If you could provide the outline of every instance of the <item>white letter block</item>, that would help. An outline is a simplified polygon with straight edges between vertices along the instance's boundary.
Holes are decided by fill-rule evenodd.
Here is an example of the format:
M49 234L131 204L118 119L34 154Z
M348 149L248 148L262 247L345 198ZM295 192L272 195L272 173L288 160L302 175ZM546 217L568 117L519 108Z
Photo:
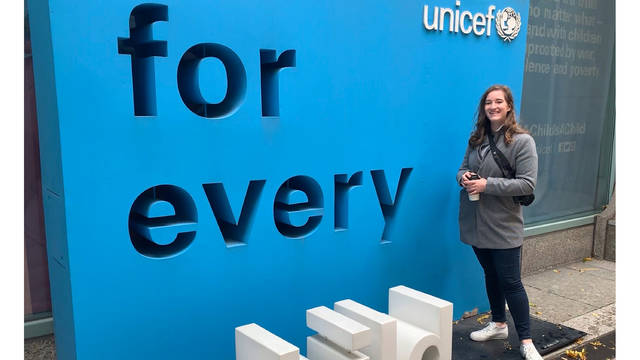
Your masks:
M397 342L396 334L397 330L397 321L388 315L377 311L354 301L348 299L334 303L334 310L370 328L372 336L371 345L363 348L359 351L369 356L373 360L396 360Z
M434 341L429 332L440 338L436 347L439 357L435 354L435 350L429 348L427 355L432 354L434 359L451 360L452 336L452 326L453 304L449 302L403 286L397 286L389 290L389 315L399 320L398 325L398 360L410 359L405 357L400 357L400 349L405 349L409 340L414 341L418 338L421 330L427 333L421 335L424 340L421 347ZM400 323L406 322L410 327ZM402 333L405 338L400 338Z
M307 356L309 360L369 360L369 357L358 351L348 351L317 334L316 335L307 337Z
M307 326L314 330L334 343L348 351L358 350L371 344L371 330L367 327L355 321L324 306L320 306L306 311L306 318Z
M397 325L397 360L450 360L450 358L440 357L440 352L439 348L441 340L437 335L402 321L398 320Z
M299 349L293 345L280 338L254 323L235 328L235 338L236 360L301 360L305 359L299 355Z

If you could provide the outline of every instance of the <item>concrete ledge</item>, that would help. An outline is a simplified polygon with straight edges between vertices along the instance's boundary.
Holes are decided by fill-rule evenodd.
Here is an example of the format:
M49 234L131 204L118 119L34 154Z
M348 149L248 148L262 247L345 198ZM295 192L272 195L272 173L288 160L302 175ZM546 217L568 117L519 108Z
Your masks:
M590 224L569 229L532 236L525 238L522 251L522 274L529 274L539 270L554 266L575 262L591 256L592 252L594 224Z
M44 336L38 337L24 340L24 360L55 360L57 357L56 353L55 340L53 335L46 335Z
M606 232L606 236L604 254L604 260L615 261L616 257L616 223L615 219L608 221Z
M605 209L601 213L596 216L595 221L595 227L593 235L593 256L600 259L604 258L605 254L606 238L607 235L608 221L615 218L615 188L609 203Z

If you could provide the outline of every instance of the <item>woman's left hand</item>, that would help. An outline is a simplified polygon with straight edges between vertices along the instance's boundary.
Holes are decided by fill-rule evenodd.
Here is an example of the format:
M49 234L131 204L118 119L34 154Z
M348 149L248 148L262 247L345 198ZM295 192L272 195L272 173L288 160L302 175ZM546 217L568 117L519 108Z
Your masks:
M469 194L477 194L481 193L485 191L486 187L487 180L485 178L481 178L477 180L471 180L467 182L465 188Z

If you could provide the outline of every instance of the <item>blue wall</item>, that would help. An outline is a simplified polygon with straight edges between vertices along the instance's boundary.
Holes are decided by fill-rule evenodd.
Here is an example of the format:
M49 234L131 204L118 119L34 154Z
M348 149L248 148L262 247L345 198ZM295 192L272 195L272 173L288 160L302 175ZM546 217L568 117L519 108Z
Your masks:
M459 189L454 180L473 122L473 114L482 91L494 82L511 85L518 105L521 98L528 1L463 1L458 9L454 1L378 1L316 2L166 1L168 19L151 24L151 38L166 42L166 56L153 57L133 73L142 80L141 107L134 108L132 69L129 15L138 2L122 0L105 2L29 1L43 172L43 186L56 339L59 358L160 358L234 358L234 327L254 322L306 351L305 309L349 298L386 312L388 287L402 284L454 302L454 318L475 307L488 310L481 270L470 248L459 242L457 220ZM491 37L425 30L422 23L424 5L486 13L491 3L499 9L510 5L523 16L520 34L513 42L503 42L492 26ZM191 51L194 56L225 55L231 78L229 108L210 107L206 113L193 102L220 103L227 92L226 72L219 59L205 57L193 77L194 63L182 55L195 45L208 43ZM292 66L269 72L269 57L265 51L261 81L261 50L296 50L281 62ZM345 174L344 182L358 172L351 188L336 184L336 175ZM136 21L163 16L144 7ZM235 226L245 201L245 211L239 226ZM152 45L152 50L162 54L162 45ZM311 217L309 228L300 228Z

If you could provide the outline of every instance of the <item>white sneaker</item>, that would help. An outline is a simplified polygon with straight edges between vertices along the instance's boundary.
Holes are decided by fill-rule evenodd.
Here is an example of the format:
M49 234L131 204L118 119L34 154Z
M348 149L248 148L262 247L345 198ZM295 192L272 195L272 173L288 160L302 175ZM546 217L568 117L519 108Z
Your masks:
M523 359L528 360L544 360L543 359L536 349L533 343L528 343L526 344L521 344L520 349L520 353L523 358Z
M502 328L498 327L495 322L490 322L486 327L480 330L472 332L470 335L470 338L475 341L485 341L495 339L508 339L508 327L506 326Z

